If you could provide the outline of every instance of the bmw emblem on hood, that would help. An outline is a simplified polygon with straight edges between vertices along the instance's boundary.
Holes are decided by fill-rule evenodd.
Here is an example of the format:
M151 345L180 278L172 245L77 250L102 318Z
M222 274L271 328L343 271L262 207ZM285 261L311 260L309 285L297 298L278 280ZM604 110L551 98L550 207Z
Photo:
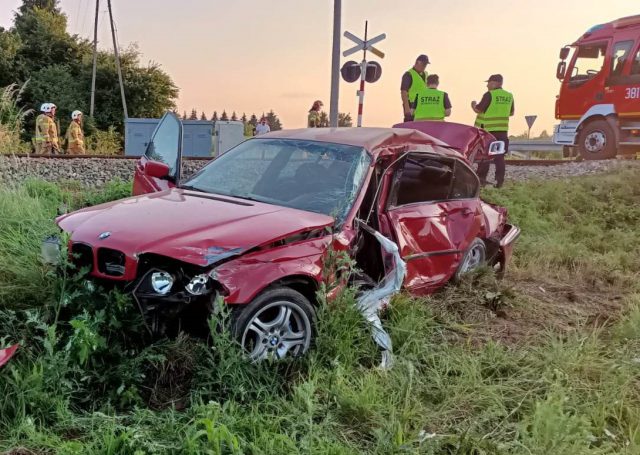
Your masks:
M103 232L97 237L101 240L103 240L111 236L111 232L107 231L105 232Z

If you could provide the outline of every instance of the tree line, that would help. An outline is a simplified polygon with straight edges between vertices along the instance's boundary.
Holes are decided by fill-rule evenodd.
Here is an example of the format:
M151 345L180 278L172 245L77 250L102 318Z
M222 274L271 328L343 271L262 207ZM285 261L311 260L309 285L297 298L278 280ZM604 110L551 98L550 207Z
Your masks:
M86 112L88 134L93 127L106 130L114 125L119 131L123 131L123 113L118 86L118 78L114 53L103 51L98 51L97 64L94 119L88 119L91 86L93 46L91 42L67 32L67 18L58 6L58 0L23 0L14 17L13 26L8 29L0 28L0 86L8 86L14 83L21 85L26 84L22 99L25 107L37 111L43 102L54 102L58 107L58 118L67 120L74 109ZM139 51L134 45L121 51L121 60L128 108L130 117L159 117L168 109L174 109L179 90L168 74L156 63L141 64ZM26 119L26 136L30 136L36 116L31 116ZM62 121L63 128L68 122Z

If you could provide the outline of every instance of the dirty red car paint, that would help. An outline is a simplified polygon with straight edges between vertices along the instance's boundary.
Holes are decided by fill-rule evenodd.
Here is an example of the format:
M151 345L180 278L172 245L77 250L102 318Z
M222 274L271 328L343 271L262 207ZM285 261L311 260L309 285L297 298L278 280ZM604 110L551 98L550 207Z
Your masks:
M325 267L329 251L345 251L358 265L360 283L375 283L388 273L385 257L371 234L358 227L362 222L396 242L407 265L405 288L416 295L431 292L465 271L485 263L504 270L519 230L507 222L506 209L485 203L478 197L479 183L465 152L411 128L308 129L279 131L248 140L214 160L189 179L180 179L182 123L172 114L166 114L159 125L144 157L138 163L134 178L133 197L77 211L57 218L59 227L70 234L70 250L76 266L88 268L90 277L103 283L119 283L131 292L155 332L166 330L169 322L193 313L199 321L210 313L214 299L221 298L235 309L234 330L246 348L258 358L271 353L280 357L304 352L309 346L313 330L315 293L328 278Z
M0 367L1 367L8 363L9 360L13 357L19 346L18 343L7 348L1 349L0 350Z

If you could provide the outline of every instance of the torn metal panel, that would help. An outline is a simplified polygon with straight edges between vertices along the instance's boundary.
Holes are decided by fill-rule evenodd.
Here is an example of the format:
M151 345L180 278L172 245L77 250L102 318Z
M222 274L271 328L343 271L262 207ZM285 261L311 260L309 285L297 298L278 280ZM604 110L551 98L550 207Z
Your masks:
M299 276L304 277L318 287L323 279L323 260L332 236L327 236L323 238L280 247L265 251L257 251L227 262L216 268L212 271L212 277L222 285L228 293L225 298L225 302L233 304L247 304L261 291L272 283L285 278Z
M12 356L13 357L19 346L20 345L16 344L14 345L4 349L0 349L0 367L1 367L8 363Z
M406 264L401 257L398 245L377 231L364 224L364 222L360 222L360 226L374 236L381 245L382 249L392 257L391 266L388 272L381 282L375 287L362 293L357 300L357 307L371 326L373 332L372 336L377 345L382 349L382 361L380 366L383 368L391 368L393 364L392 347L392 342L390 337L383 327L379 315L380 310L388 305L391 297L401 290L406 274Z

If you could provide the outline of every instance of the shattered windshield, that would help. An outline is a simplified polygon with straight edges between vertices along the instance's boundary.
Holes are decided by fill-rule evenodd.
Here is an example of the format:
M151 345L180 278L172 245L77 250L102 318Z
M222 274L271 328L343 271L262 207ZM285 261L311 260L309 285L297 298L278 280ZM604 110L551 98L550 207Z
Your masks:
M330 215L341 221L350 209L366 174L371 159L366 151L360 147L321 142L286 139L254 139L245 142L216 159L181 186L204 192L236 197Z

